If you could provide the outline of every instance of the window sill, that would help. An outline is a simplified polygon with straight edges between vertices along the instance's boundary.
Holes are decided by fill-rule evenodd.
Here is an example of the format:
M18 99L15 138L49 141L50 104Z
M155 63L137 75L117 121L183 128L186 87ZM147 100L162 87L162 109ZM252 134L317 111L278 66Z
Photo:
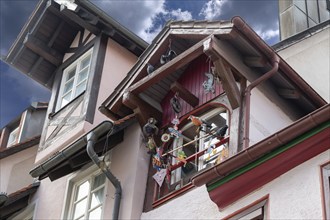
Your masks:
M66 109L73 105L73 103L74 103L85 94L85 91L83 92L72 100L67 104L61 108L55 111L56 112L51 112L48 116L48 118L51 120L52 119L62 112L66 110L64 109Z

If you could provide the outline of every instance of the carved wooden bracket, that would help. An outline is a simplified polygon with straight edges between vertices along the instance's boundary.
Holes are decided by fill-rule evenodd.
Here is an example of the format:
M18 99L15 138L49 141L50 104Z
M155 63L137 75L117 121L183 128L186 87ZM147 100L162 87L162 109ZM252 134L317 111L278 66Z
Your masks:
M235 79L233 73L229 64L222 58L220 46L217 44L217 40L213 37L207 41L204 42L204 53L208 55L214 63L215 69L216 74L220 77L223 87L226 92L227 96L232 107L234 109L240 106L241 100L240 92Z
M137 96L133 94L130 92L125 92L123 96L122 103L126 106L133 110L134 113L136 113L138 121L142 127L147 121L150 117L151 117L155 118L158 122L162 120L162 115L160 111L154 107Z
M178 92L179 93L179 97L182 98L182 99L193 107L196 107L199 103L199 99L193 94L190 91L185 88L179 83L178 82L174 82L171 86L170 88L174 93Z

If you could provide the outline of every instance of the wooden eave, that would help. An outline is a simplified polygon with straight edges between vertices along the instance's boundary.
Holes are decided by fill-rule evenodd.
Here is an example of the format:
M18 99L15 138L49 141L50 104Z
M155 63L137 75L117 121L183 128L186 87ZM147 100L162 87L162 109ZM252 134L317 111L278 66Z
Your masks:
M137 56L140 56L147 46L147 43L126 29L113 19L88 1L75 1L78 6L75 11L71 11L64 6L57 3L52 0L41 0L20 33L4 59L7 63L46 87L51 89L56 69L61 66L65 53L67 53L71 44L78 32L85 29L97 36L102 32L106 34L115 41Z
M36 182L9 195L8 194L8 198L3 206L0 207L0 219L7 219L11 216L27 207L29 203L31 195L36 192L40 184L40 182Z
M213 22L213 23L202 21L198 22L194 21L183 22L177 21L168 24L147 50L149 52L142 57L128 74L128 76L100 107L105 112L111 112L112 120L117 120L117 119L133 112L132 105L127 105L127 98L123 104L123 95L130 93L147 103L154 106L154 110L158 110L161 113L160 103L164 97L170 90L172 85L181 75L189 63L200 55L205 54L211 58L221 79L230 102L233 108L239 107L241 100L241 92L236 83L242 79L252 82L267 72L272 68L271 61L274 52L251 28L249 33L240 30L231 22ZM275 75L270 79L258 86L270 99L284 100L283 102L287 107L293 109L300 116L306 115L326 103L285 61L281 59L279 69ZM170 39L174 42L175 51L179 54L172 60L161 66L157 62L161 55L165 53ZM155 70L152 74L148 75L146 69L147 62L155 66ZM252 35L255 39L250 39Z

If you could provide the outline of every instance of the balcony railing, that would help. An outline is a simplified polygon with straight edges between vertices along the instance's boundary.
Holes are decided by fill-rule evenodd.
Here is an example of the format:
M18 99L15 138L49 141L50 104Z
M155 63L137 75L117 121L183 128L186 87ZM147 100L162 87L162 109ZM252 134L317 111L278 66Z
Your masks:
M218 142L214 144L210 154L210 148L206 148L199 151L189 156L183 160L180 160L175 163L171 164L167 167L167 172L171 178L166 180L161 187L155 182L154 189L153 204L152 204L154 208L175 197L194 187L191 182L191 177L202 171L207 168L211 167L215 162L215 160L220 158L225 159L228 155L228 147L229 137L225 137ZM174 176L180 175L182 177L178 180L173 182Z

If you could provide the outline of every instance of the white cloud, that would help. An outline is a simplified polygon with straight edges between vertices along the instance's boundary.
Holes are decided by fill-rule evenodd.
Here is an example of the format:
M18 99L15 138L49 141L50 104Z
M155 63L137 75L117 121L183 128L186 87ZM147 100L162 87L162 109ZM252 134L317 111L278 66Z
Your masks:
M267 28L261 26L261 24L257 25L256 26L254 29L257 34L265 41L269 40L276 37L277 39L279 36L279 28L278 22L274 22L274 24L270 26L272 26L272 28L267 27Z
M154 37L161 31L163 24L158 20L168 20L172 19L179 20L192 20L192 13L188 11L184 11L180 8L174 10L170 10L166 8L165 0L158 0L156 1L93 1L103 10L104 10L111 16L129 29L148 42L151 42Z
M171 17L175 18L177 20L182 20L186 21L188 20L192 20L192 16L191 12L187 11L182 11L181 8L177 8L179 9L173 10L169 13Z
M225 4L228 3L228 0L210 0L206 3L205 3L199 14L199 15L204 17L204 19L209 20L213 20L220 16L222 12L222 10Z

